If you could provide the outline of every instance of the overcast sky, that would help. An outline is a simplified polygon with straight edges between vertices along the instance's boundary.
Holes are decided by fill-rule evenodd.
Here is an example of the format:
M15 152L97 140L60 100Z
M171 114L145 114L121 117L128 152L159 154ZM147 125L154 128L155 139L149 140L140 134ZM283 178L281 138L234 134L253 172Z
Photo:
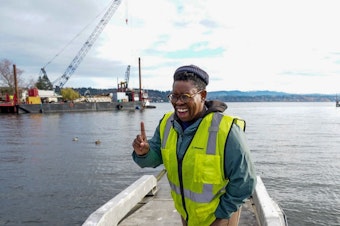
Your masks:
M141 61L142 87L146 89L171 90L172 76L176 68L183 65L194 64L207 71L210 76L208 91L233 90L249 91L262 90L281 91L291 93L320 93L331 94L340 93L340 25L339 0L229 0L123 0L108 24L64 87L117 88L117 82L124 80L127 66L131 65L129 86L138 88L138 57ZM24 70L23 76L27 79L37 79L40 74L40 68L44 67L51 81L60 78L96 27L112 0L1 0L0 15L0 60L7 59L16 64L17 68Z

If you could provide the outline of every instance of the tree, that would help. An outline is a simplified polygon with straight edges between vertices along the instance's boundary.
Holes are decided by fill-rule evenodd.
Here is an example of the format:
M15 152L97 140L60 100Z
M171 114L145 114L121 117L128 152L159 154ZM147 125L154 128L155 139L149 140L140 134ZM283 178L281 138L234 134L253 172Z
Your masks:
M47 75L46 75L41 76L43 77L39 76L38 80L35 85L38 89L45 90L53 90L53 86L49 79Z
M80 97L80 94L71 88L64 88L62 89L61 90L61 94L64 100L67 100L72 101Z
M0 86L3 87L7 88L7 90L11 93L15 92L14 91L15 85L13 66L13 64L10 60L6 59L2 59L0 62ZM18 87L22 87L23 85L23 79L21 78L21 74L24 72L18 68L16 68L17 82Z

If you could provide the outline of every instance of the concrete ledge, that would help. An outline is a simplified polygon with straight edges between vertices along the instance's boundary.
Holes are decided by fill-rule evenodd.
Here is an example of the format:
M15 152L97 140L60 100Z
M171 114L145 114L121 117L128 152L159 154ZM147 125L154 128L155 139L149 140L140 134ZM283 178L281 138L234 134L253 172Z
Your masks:
M261 226L283 226L288 225L284 216L283 212L276 202L270 197L266 189L262 180L258 175L257 178L257 183L254 194L253 195L253 201L255 205L257 213L259 219L258 219Z
M82 226L90 226L97 225L95 226L117 225L121 219L123 219L125 215L149 193L154 194L157 187L157 180L155 176L151 175L144 175L128 187L102 206L89 216Z

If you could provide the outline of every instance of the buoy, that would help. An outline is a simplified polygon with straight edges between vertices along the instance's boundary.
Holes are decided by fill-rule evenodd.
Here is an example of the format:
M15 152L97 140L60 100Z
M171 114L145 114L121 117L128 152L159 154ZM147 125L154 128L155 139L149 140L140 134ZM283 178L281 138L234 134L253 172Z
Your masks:
M95 143L97 145L101 143L101 141L100 140L96 140Z
M74 141L78 141L78 137L74 137L73 140Z

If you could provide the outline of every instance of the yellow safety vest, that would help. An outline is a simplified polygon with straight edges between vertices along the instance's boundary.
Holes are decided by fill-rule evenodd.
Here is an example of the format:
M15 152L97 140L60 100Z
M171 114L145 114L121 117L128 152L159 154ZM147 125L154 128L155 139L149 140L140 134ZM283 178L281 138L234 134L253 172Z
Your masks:
M237 124L244 130L245 128L245 121L234 117L224 115L220 113L210 113L203 118L181 162L178 161L176 152L177 140L177 133L172 126L173 113L169 112L163 118L160 125L161 147L161 151L164 165L167 171L167 174L171 189L171 194L177 210L184 219L188 220L188 226L199 226L210 225L216 218L214 213L219 204L219 199L221 195L225 193L225 188L228 182L224 174L224 154L225 144L233 122Z

